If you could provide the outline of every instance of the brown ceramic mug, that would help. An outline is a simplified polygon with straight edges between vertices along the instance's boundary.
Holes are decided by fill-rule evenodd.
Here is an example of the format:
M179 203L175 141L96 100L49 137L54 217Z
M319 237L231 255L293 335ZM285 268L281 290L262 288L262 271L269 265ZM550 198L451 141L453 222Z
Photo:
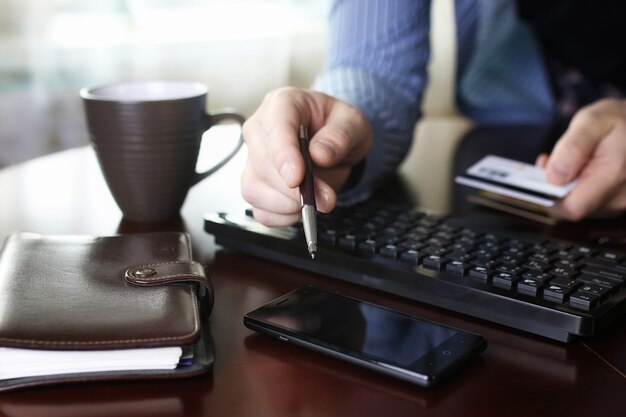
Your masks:
M241 137L233 141L234 149L212 168L204 172L196 172L196 165L203 133L216 124L229 118L242 125L246 118L237 112L225 112L210 114L205 111L208 89L200 83L172 81L138 81L81 89L80 94L84 104L90 138L109 189L126 219L136 221L163 221L177 217L190 187L215 172L236 154L242 144Z

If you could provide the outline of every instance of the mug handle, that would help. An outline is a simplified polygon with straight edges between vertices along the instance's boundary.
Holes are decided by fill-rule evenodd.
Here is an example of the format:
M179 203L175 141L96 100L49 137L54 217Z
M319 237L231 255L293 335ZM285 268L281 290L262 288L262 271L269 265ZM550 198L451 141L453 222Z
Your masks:
M214 173L222 167L235 156L243 144L243 132L239 137L238 141L233 150L223 159L210 169L201 173L196 172L192 185L194 185ZM222 112L224 113L208 114L205 115L205 131L224 120L232 119L236 121L242 126L246 119L242 114L234 112Z

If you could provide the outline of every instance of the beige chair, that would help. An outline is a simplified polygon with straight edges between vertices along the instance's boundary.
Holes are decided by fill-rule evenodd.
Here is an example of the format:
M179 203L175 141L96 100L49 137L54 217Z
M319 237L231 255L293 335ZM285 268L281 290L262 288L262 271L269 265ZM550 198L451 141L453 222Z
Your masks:
M459 140L471 127L471 122L457 113L454 98L455 91L454 86L456 52L454 8L454 0L438 0L432 2L431 17L431 58L428 69L429 79L423 101L424 117L417 124L410 153L402 164L400 170L408 180L411 189L415 194L422 208L437 211L445 211L450 207L449 194L449 184L453 181L452 158ZM438 166L436 173L432 171L432 164L420 164L420 158L435 158L444 162ZM431 170L426 170L427 165Z

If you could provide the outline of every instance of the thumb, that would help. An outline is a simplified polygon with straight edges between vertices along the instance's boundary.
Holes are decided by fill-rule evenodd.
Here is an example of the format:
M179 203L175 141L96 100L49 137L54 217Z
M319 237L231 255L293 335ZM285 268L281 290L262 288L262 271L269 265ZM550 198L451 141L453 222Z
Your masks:
M310 147L311 156L315 165L325 168L340 167L348 167L357 163L367 155L372 143L372 135L369 123L358 111L354 111L352 108L346 107L329 118L323 126L312 136Z
M598 144L611 130L615 122L611 114L604 113L599 105L595 105L583 109L575 115L566 131L557 142L546 164L546 176L548 181L557 184L563 184L576 178L593 155Z

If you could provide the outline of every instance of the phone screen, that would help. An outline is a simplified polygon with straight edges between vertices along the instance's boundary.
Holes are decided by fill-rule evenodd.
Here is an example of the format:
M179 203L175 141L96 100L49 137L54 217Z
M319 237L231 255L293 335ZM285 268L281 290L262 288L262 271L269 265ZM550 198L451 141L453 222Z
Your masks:
M384 307L310 287L306 287L282 297L247 315L244 320L248 326L256 330L267 330L283 339L301 343L313 348L318 347L326 352L368 365L427 386L439 379L468 358L482 351L487 344L481 336L398 312Z

